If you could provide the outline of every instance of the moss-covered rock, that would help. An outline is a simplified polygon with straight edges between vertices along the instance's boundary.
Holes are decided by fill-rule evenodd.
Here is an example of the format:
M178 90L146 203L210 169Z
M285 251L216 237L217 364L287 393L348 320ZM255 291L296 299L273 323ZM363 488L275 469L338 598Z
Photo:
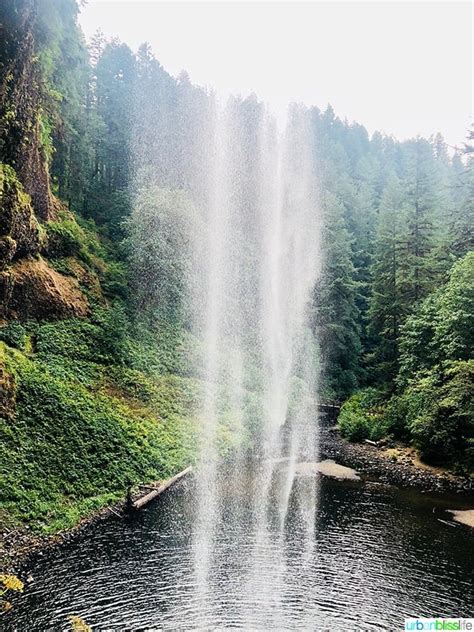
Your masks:
M0 348L0 417L7 419L12 417L15 411L16 393L16 386L14 376L7 368L5 360L5 355Z
M10 167L0 163L0 269L5 269L13 260L38 253L40 248L40 240L41 230L32 208L30 199L17 178L14 170Z

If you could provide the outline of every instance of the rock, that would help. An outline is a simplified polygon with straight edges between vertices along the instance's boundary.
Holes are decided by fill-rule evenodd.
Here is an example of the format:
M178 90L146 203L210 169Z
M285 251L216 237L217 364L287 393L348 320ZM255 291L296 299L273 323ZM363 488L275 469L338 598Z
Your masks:
M474 509L469 510L447 510L453 515L453 519L458 522L474 528Z
M83 317L89 313L88 301L81 291L76 279L62 275L54 270L42 259L27 258L15 263L6 270L0 272L0 317L6 320L15 319L42 318L61 318L71 316Z
M0 163L0 269L4 269L10 262L21 257L37 254L40 248L40 227L34 214L30 199L19 182L13 169L6 165Z
M328 477L340 480L360 480L360 478L356 471L352 469L339 464L332 460L327 460L319 462L306 462L298 463L295 468L295 472L297 475L308 476L318 473Z

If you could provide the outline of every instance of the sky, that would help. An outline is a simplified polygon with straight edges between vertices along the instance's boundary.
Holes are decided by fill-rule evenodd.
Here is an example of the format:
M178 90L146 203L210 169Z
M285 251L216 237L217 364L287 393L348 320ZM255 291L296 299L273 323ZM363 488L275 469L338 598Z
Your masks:
M439 131L450 145L459 145L464 141L472 116L472 6L470 2L391 1L274 2L182 1L164 2L156 0L88 0L78 19L88 39L99 27L108 36L118 37L134 50L144 41L149 42L156 56L167 71L176 76L184 69L194 83L215 89L223 100L230 94L248 95L254 91L282 119L289 103L294 101L325 108L329 102L338 116L365 125L370 133L380 130L401 140L419 135L427 137Z

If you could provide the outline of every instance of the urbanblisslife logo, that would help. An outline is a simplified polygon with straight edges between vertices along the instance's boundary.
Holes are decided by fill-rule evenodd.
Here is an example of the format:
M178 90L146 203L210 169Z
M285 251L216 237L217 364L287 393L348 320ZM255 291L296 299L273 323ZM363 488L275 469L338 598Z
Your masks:
M462 631L470 631L474 632L474 618L413 618L405 619L405 631L451 631L455 630Z

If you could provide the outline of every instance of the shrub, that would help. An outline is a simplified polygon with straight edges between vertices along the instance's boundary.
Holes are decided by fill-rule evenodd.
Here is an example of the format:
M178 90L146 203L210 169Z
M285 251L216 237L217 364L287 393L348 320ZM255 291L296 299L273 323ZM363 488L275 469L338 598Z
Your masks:
M73 219L54 222L50 222L46 224L46 229L48 240L47 253L50 257L55 258L74 256L79 255L83 246L83 235L81 229Z
M338 420L338 424L342 435L351 441L363 441L364 439L379 440L389 432L390 428L385 412L380 392L372 388L367 388L352 395L342 406Z
M472 460L472 443L474 436L474 360L449 362L442 371L433 371L424 378L418 380L405 392L404 397L409 402L408 411L408 424L415 444L425 459L435 462L452 463L463 461L465 466L472 469L474 464Z

